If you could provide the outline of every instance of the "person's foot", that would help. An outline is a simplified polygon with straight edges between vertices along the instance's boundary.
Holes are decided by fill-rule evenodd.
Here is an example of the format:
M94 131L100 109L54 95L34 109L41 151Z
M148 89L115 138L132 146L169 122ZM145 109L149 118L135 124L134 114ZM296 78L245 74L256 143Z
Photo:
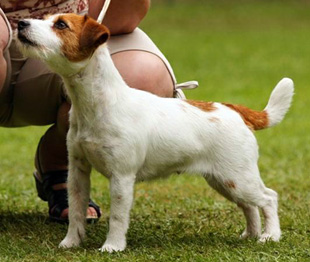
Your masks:
M67 185L66 183L68 174L66 169L61 171L51 171L41 175L38 171L34 173L38 195L41 199L48 202L49 210L49 216L52 221L59 222L68 222L68 202ZM89 207L87 211L87 222L94 222L98 221L101 215L101 211L98 205L96 205L91 199L89 202Z
M94 220L98 219L97 211L92 207L89 207L87 211L87 219L94 219ZM63 219L67 219L68 217L68 211L69 209L67 208L63 210L60 216Z

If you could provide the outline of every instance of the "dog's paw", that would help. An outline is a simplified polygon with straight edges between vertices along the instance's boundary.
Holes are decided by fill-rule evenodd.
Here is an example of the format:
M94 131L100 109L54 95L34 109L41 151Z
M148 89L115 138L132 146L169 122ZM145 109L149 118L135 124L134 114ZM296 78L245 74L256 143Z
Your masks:
M246 230L244 230L244 231L240 236L241 239L255 238L259 238L260 237L260 233L258 232L253 233L255 232L249 232Z
M241 239L246 239L250 237L250 234L245 230L240 236Z
M123 251L126 247L126 243L125 242L123 243L110 243L106 241L103 246L99 249L102 252L106 252L110 253Z
M277 242L281 239L280 238L281 233L280 232L278 233L273 234L263 233L262 235L259 239L259 242L264 243L268 241L272 241Z
M80 239L76 239L67 237L64 237L66 238L62 240L58 247L61 248L68 248L75 247L79 246L80 242Z

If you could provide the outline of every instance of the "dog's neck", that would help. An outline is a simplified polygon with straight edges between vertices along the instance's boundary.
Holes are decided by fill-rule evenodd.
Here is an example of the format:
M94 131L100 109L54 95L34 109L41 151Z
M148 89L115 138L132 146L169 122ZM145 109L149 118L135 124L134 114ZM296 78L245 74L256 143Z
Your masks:
M66 89L74 110L87 117L95 117L96 112L101 112L106 110L110 107L116 105L118 101L126 96L126 92L129 88L124 81L115 66L112 60L107 47L106 46L102 46L97 49L88 63L79 73L69 76L63 76Z

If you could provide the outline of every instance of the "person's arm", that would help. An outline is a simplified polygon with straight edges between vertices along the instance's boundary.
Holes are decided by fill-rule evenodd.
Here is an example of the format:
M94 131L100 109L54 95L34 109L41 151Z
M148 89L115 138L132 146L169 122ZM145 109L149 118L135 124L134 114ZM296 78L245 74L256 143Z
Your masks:
M6 76L7 68L7 64L3 56L3 52L8 43L9 35L8 29L6 24L2 16L0 16L0 94L3 87Z
M138 25L147 13L150 6L150 0L111 0L111 2L104 19L102 23L108 27L112 35L119 34L129 33L133 31ZM102 8L103 4L106 0L89 0L89 15L96 20Z

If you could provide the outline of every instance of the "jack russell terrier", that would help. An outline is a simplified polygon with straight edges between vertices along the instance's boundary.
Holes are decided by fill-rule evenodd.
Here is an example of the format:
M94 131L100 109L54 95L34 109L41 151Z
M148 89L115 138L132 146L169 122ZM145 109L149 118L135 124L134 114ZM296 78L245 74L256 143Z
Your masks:
M292 80L285 78L280 81L272 92L266 108L262 111L255 111L243 106L220 103L164 98L142 91L130 88L124 81L112 62L106 43L109 37L109 30L89 17L70 14L51 15L44 20L21 20L18 25L18 36L22 50L28 56L38 58L48 64L51 69L62 77L72 105L70 113L70 128L67 138L69 161L68 191L69 197L69 226L67 235L61 243L60 247L68 248L79 245L85 234L85 220L90 191L90 175L92 166L110 180L111 210L107 238L100 251L112 252L125 250L126 244L126 235L129 225L130 210L132 206L135 182L168 176L172 173L197 173L203 176L210 186L231 201L235 202L243 211L247 224L241 238L258 237L261 242L268 240L279 241L281 233L277 211L278 205L276 192L266 187L261 179L257 163L258 159L258 146L253 131L270 127L281 122L290 106L294 89ZM265 222L262 235L259 208L261 207Z

